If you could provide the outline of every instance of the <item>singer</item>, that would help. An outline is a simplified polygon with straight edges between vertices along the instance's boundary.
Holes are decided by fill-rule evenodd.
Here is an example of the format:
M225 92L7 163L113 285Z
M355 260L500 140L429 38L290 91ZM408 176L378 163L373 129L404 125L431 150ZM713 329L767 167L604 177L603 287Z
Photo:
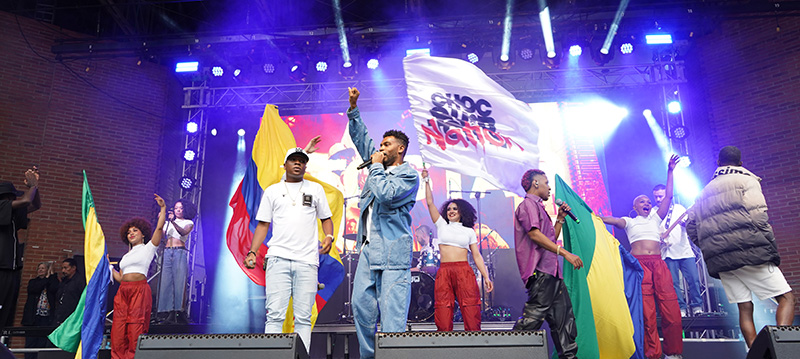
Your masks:
M408 146L409 139L402 131L392 130L386 132L380 144L380 151L376 152L374 142L370 137L357 107L357 101L360 94L356 88L348 88L350 108L347 112L349 132L352 140L363 159L370 159L369 173L362 190L359 202L360 216L357 234L357 248L360 254L353 285L352 305L361 359L373 359L375 354L375 331L380 314L382 332L405 332L411 293L410 274L412 251L411 209L414 205L419 185L418 173L404 159Z
M556 240L560 233L566 214L571 208L565 203L558 208L557 221L554 226L542 202L549 199L551 186L544 172L537 169L530 169L522 175L521 184L527 195L515 212L514 224L516 257L522 280L525 284L528 297L523 309L523 315L515 324L513 330L538 330L545 319L550 326L552 339L560 358L575 358L577 354L577 329L570 299L563 281L561 262L558 257L560 255L576 269L583 267L583 263L580 258L557 245Z
M633 202L633 209L637 214L636 218L624 217L620 218L610 217L601 217L604 222L626 231L631 247L631 254L638 259L644 271L642 286L645 335L644 340L645 356L649 358L662 358L662 349L657 330L656 304L658 304L662 318L662 330L664 338L663 351L668 359L681 357L683 348L682 337L682 322L676 293L673 285L671 272L661 256L661 242L660 225L662 220L668 212L673 195L673 171L679 160L679 156L673 155L669 161L665 194L656 211L652 211L650 199L645 195L638 195Z

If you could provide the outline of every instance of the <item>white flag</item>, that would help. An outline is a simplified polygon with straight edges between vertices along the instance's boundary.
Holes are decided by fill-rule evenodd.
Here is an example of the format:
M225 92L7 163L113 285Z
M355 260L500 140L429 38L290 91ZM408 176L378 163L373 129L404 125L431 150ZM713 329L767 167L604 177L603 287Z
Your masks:
M520 184L521 178L525 171L538 167L539 158L538 139L538 128L533 119L533 113L528 104L518 100L474 65L461 59L434 57L423 55L414 55L404 58L404 69L408 95L420 146L420 151L425 161L435 166L466 175L480 177L501 189L513 192L524 197L525 193Z

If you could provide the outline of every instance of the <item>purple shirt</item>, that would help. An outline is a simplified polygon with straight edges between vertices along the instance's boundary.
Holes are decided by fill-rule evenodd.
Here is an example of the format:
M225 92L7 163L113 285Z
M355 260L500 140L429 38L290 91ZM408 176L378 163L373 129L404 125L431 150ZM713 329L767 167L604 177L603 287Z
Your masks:
M554 276L560 279L563 277L559 258L556 254L541 247L528 237L528 232L535 228L542 232L547 238L556 244L555 230L549 215L546 211L541 198L528 193L516 210L514 219L515 247L516 257L522 280L526 283L529 277L537 270Z

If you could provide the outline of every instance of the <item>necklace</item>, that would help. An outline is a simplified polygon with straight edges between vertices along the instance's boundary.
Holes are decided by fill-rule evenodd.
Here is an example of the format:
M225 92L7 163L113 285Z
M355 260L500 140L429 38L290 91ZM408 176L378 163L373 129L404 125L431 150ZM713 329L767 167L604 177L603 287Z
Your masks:
M302 188L305 182L301 180L301 184L299 189L297 193L292 197L289 191L288 185L287 185L285 179L283 182L286 190L286 194L292 202L292 206L296 206L296 200L301 192L302 192Z

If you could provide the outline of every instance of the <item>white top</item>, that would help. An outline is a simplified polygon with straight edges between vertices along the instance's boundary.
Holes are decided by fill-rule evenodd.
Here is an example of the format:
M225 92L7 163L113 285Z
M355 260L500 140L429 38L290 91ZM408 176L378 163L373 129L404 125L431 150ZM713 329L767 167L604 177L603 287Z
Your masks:
M171 221L167 221L165 227L165 231L167 238L178 238L185 244L189 237L188 233L184 236L180 235L180 234L172 223ZM185 229L189 224L193 225L193 221L188 219L183 219L175 218L174 220L177 225Z
M448 223L441 215L435 223L437 230L439 245L448 245L461 248L468 249L471 244L477 244L477 237L474 230L471 228L465 227L461 222L452 222Z
M625 228L628 238L630 244L642 240L650 240L660 242L660 224L661 220L655 210L651 210L650 215L647 217L638 216L634 218L626 217L622 217L626 224Z
M685 217L669 234L666 240L670 245L666 249L662 251L662 259L669 258L674 259L695 258L694 252L690 243L684 225ZM684 206L673 202L670 209L660 225L660 231L665 232L679 218L687 211ZM656 211L658 207L654 207L651 211Z
M373 202L371 202L367 208L365 215L366 215L366 228L367 232L366 236L365 243L369 243L372 232L371 230L372 226L372 218L370 214L372 210L374 202L374 199ZM389 166L385 168L385 173L391 173L398 166Z
M256 220L271 223L272 229L272 236L267 243L269 249L266 257L278 257L319 266L319 244L317 219L323 219L333 217L323 188L319 183L304 180L296 183L279 182L270 186L264 191L256 216Z
M147 275L150 265L156 253L157 248L151 241L145 244L140 244L133 247L122 258L119 263L121 274L138 273L145 275Z

